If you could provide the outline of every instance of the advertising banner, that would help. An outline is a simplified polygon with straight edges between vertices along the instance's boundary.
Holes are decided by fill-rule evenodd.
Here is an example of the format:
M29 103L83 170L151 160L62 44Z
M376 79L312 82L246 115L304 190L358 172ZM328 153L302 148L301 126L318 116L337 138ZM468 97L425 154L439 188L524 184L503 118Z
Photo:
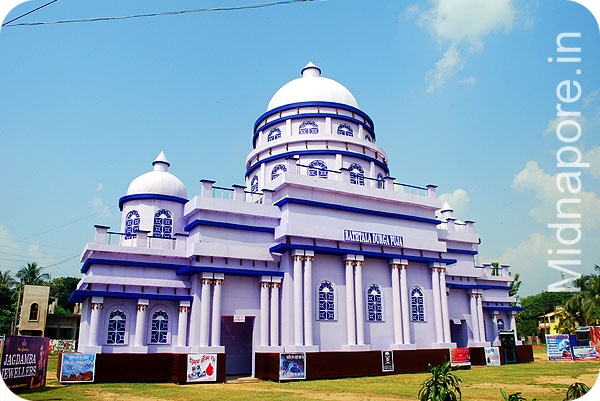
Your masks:
M217 354L188 354L187 375L187 382L200 382L217 381Z
M393 352L391 351L381 351L382 355L382 371L385 372L392 372L394 371Z
M7 336L4 345L1 364L2 377L6 385L11 388L27 389L41 387L45 386L48 357L49 339L42 337L16 336Z
M596 350L596 354L600 356L600 327L596 326L597 327L590 327L590 346L594 347Z
M486 365L489 366L500 366L501 364L500 356L499 347L485 347L484 349L486 361Z
M547 353L548 361L552 362L555 361L572 361L573 359L570 346L569 335L565 334L553 335L546 334Z
M471 366L470 357L470 352L469 348L450 348L450 354L451 366Z
M301 379L305 379L306 377L305 367L306 355L305 353L281 353L280 356L280 362L279 379L282 380Z
M76 352L76 340L66 340L54 339L50 339L49 350L49 354L57 354L60 352Z
M63 352L61 362L61 369L59 379L60 383L71 383L94 382L95 368L96 354L64 353Z
M595 348L591 346L573 346L573 360L578 361L582 361L597 360L597 353Z

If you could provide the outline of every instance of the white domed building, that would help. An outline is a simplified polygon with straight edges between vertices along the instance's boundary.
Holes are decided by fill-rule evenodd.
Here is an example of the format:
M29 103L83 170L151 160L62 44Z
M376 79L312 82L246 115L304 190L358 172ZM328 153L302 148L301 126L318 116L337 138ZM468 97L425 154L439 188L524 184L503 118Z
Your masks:
M374 124L345 86L321 75L320 69L310 62L301 72L302 76L285 84L272 97L265 112L254 123L253 148L246 159L245 186L217 187L213 181L203 180L201 194L188 198L184 184L169 171L170 164L162 151L153 162L153 170L134 179L119 204L123 216L119 232L97 225L95 241L86 245L83 255L82 280L70 299L83 304L78 352L97 353L96 381L169 381L224 380L226 374L249 374L261 378L279 379L295 376L283 367L287 359L304 362L305 372L297 378L327 378L425 371L428 363L436 364L448 359L452 348L469 349L472 364L485 364L484 347L500 346L501 331L516 340L514 297L508 296L512 279L506 266L494 267L478 264L479 236L473 232L473 222L455 220L451 207L437 199L434 185L422 187L396 183L389 170L387 153L377 145ZM517 362L532 361L531 347L516 341L514 357ZM215 360L214 371L199 374L191 361ZM382 350L395 362L382 369ZM512 348L502 348L504 358L512 359Z

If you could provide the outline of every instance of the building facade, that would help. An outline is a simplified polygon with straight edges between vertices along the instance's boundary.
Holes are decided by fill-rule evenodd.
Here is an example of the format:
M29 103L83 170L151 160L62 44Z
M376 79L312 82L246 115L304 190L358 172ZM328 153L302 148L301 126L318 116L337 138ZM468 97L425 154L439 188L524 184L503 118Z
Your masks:
M270 357L285 352L304 352L315 358L338 354L351 359L396 349L398 358L423 350L443 350L454 347L480 348L498 343L498 330L516 330L514 300L508 293L512 279L506 265L496 269L478 264L478 238L471 221L457 221L450 206L437 199L434 185L420 187L396 183L389 170L387 153L377 145L374 124L345 86L322 76L320 69L310 62L302 71L302 76L285 84L272 98L265 113L256 120L252 140L253 147L246 160L245 184L224 188L204 179L200 195L188 197L184 184L169 171L169 162L162 151L153 163L153 170L134 179L119 204L123 216L119 232L97 225L95 241L86 245L83 255L82 279L71 300L83 303L79 341L79 352L131 355L206 353L224 354L226 373L249 373L266 378L274 371ZM336 377L334 372L314 377Z

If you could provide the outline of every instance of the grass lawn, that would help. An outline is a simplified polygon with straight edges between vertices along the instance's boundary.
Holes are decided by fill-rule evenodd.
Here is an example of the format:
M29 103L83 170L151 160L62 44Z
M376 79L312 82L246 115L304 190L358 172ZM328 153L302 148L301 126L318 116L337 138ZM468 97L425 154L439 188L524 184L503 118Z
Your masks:
M60 385L56 379L57 357L51 357L49 362L47 388L18 392L21 397L31 400L171 400L316 400L415 400L418 391L428 374L409 374L389 376L329 380L302 381L278 383L267 381L246 383L178 385L170 383L125 383ZM535 363L492 367L474 367L469 370L462 370L455 372L463 381L461 388L464 400L502 400L499 389L503 388L507 393L520 392L529 400L535 398L539 401L562 401L568 385L575 381L581 381L592 387L596 380L600 366L600 362L547 362L545 348L536 348L534 349Z

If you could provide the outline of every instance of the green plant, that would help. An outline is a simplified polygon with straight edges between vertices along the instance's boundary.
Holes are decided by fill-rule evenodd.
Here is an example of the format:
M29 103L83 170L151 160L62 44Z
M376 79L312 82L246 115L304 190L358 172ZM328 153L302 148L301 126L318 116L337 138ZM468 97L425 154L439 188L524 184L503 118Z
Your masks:
M522 396L521 393L521 392L514 393L507 396L505 392L501 389L500 390L500 391L505 401L527 401L527 399ZM534 399L530 401L536 401L536 399Z
M462 399L461 391L458 384L463 381L453 374L451 372L451 365L450 360L441 365L435 366L427 365L432 376L426 379L418 393L418 401L454 401Z
M581 397L589 391L590 389L585 383L579 382L575 382L568 387L565 397L563 401L575 400Z

